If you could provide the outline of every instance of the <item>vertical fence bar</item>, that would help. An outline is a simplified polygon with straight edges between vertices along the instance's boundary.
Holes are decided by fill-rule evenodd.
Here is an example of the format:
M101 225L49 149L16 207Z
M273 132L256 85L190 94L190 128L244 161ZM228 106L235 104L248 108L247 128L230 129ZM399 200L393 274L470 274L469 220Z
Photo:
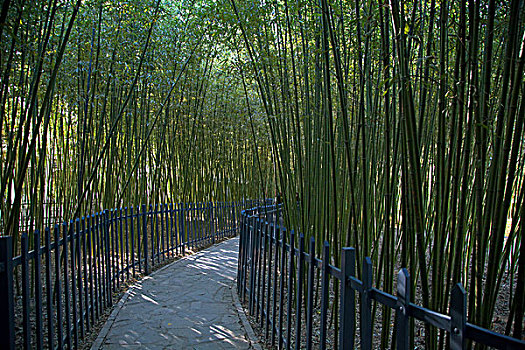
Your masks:
M307 293L307 322L306 345L306 350L312 350L313 322L313 315L314 293L315 264L315 239L313 236L310 238L309 251L309 257L308 261L309 263L308 270Z
M223 240L226 236L227 238L228 228L227 209L227 204L226 202L222 202L222 213L221 213L223 220L222 236Z
M100 302L102 306L101 314L104 310L108 306L106 287L107 276L106 273L106 264L107 266L106 257L106 250L107 248L105 243L106 241L106 222L105 213L106 212L102 211L97 214L99 219L99 232L98 236L99 244L98 242L100 252L99 257L99 266L100 282L99 280L100 288Z
M264 291L264 260L264 242L263 225L263 221L260 217L258 229L259 231L258 250L258 259L259 263L258 274L258 310L259 316L258 320L260 319L262 322L264 313L263 309Z
M291 344L292 308L293 296L293 289L294 291L293 280L294 263L295 255L295 235L293 229L290 234L290 240L289 247L290 251L289 256L288 281L287 286L287 326L286 345L286 349L290 350Z
M275 344L275 340L277 328L276 326L277 314L277 274L279 262L279 238L280 230L278 229L276 224L274 224L274 234L275 252L274 261L273 284L273 289L272 312L272 334L271 345L274 346Z
M22 301L23 323L23 343L25 349L31 349L32 346L31 337L30 308L29 271L28 246L28 237L27 232L23 232L21 239L21 255L22 277Z
M13 244L11 236L2 236L0 239L0 315L3 315L0 318L0 346L2 349L15 350L15 339L14 288L13 269L12 254ZM46 276L50 274L48 269Z
M260 271L261 265L260 257L261 241L260 243L261 237L261 232L260 228L261 224L261 220L258 214L255 220L255 225L254 229L255 233L254 239L255 249L254 253L255 265L255 271L254 276L255 274L254 297L254 310L256 317L255 321L257 322L259 316L260 306L259 308L260 298L260 279L261 275Z
M75 241L76 233L76 226L72 220L70 223L70 248L71 272L72 306L73 312L72 316L73 324L73 344L75 348L78 348L78 324L77 319L78 315L77 304L77 298L76 261L75 263L76 255L76 239Z
M195 227L195 204L193 203L189 203L189 218L190 222L189 223L189 227L191 234L191 248L194 252L195 248L195 241L196 243L195 234L196 236Z
M110 257L110 222L111 224L110 212L107 210L105 210L104 213L105 220L104 221L105 233L104 231L105 237L105 258L106 262L105 266L106 270L106 277L105 286L107 305L112 306L111 278Z
M238 261L237 276L236 281L237 279L237 292L240 297L241 295L242 276L243 266L242 268L243 260L243 236L241 231L241 234L239 238L239 246ZM214 233L212 236L214 237Z
M42 349L43 345L43 323L42 312L43 308L42 301L42 295L41 264L41 249L40 231L35 229L34 236L34 252L35 254L34 259L35 285L35 314L36 336L36 345L37 349Z
M226 202L222 202L222 213L221 213L223 220L223 227L221 231L222 233L221 238L224 239L227 235L228 229L227 210L227 204Z
M219 220L219 232L218 236L221 240L223 238L224 224L223 206L223 202L219 202L218 204Z
M214 207L216 222L216 230L215 228L216 239L220 239L221 223L220 203L221 202L215 202L215 209ZM247 218L249 214L247 212Z
M171 217L171 211L168 203L166 203L165 206L165 220L166 228L167 250L167 254L168 258L170 258L172 251L173 243L172 228L170 224L171 222L172 224Z
M116 261L116 256L118 249L117 241L118 233L118 223L116 222L117 218L117 209L111 209L111 231L110 236L111 244L110 248L111 254L111 282L112 280L111 287L112 287L111 292L116 291L116 279L118 276L118 265L116 265L117 259Z
M137 218L136 223L137 221L137 249L138 269L138 274L142 273L142 261L141 257L142 253L141 246L143 235L141 235L141 226L142 222L141 217L141 210L140 205L136 207L137 211L137 215L136 213Z
M266 225L266 232L268 235L269 240L268 259L268 288L267 286L268 294L268 299L266 305L266 317L265 334L265 338L268 338L269 334L270 320L270 308L271 302L270 297L270 293L272 285L272 255L274 242L273 237L273 225L266 222L265 227ZM273 319L272 324L273 326Z
M125 260L123 256L124 249L123 242L123 208L119 208L119 237L117 246L118 258L117 262L118 270L116 278L117 276L117 289L120 289L121 279L124 273L124 264Z
M214 202L210 202L209 205L209 227L211 244L215 244L216 238L216 231L217 233L215 226L215 215Z
M191 226L192 240L192 250L195 250L197 246L197 219L196 203L191 203L190 206L191 207L190 214L191 223L190 228Z
M191 203L185 203L185 217L186 237L186 245L189 250L193 249L192 240L193 238L192 233L193 235L192 224L192 208Z
M207 204L207 227L208 241L212 244L216 243L215 242L214 238L213 223L213 219L212 204L213 203L209 202Z
M216 202L211 202L211 220L212 220L211 224L211 228L213 235L213 242L214 244L217 239L218 227L217 217Z
M125 221L125 247L126 267L126 280L129 280L130 276L130 266L129 245L129 226L128 222L129 218L128 213L128 207L124 207Z
M80 223L80 219L77 218L75 222L77 235L75 252L76 250L77 272L77 283L78 291L79 325L80 337L83 338L85 334L84 323L83 293L83 287L84 289L83 282L82 274L81 253L81 238L82 236Z
M51 260L51 243L50 232L49 228L45 228L45 248L46 270L46 293L47 325L48 335L47 333L48 346L49 350L54 348L54 331L53 308L52 297L53 295L52 290L51 271L52 267ZM3 290L3 288L0 288L0 294ZM0 339L4 339L1 336ZM4 330L3 326L1 329Z
M232 226L231 221L231 210L230 212L231 204L227 202L225 203L226 211L227 228L227 232L226 236L229 237L231 234L231 230Z
M231 207L231 203L226 202L226 219L227 235L225 236L229 237L231 234L232 226L231 215L230 217L231 211L230 212Z
M196 221L198 238L199 246L202 246L203 238L204 240L203 223L203 216L202 218L203 212L203 204L201 203L197 203L197 213L196 217L197 219Z
M92 216L91 245L92 262L93 276L93 299L95 320L98 320L100 314L99 307L100 302L99 301L99 284L98 271L99 269L97 265L98 257L97 248L98 250L98 244L97 240L99 223L98 222L98 216L94 214Z
M321 319L320 342L320 349L326 349L327 327L327 318L329 291L329 275L328 271L329 259L329 245L326 240L323 245L322 269L321 294Z
M184 212L184 208L182 203L179 203L179 211L178 211L180 230L180 245L182 250L182 254L184 257L185 253L185 247L186 241L185 243L184 219L185 215Z
M396 320L396 346L398 350L409 349L410 339L410 322L407 310L408 305L411 299L410 284L410 276L407 269L403 268L398 272L397 291Z
M255 217L250 217L248 229L248 233L250 248L249 256L250 262L249 272L250 274L250 279L249 302L249 307L248 309L250 314L253 314L253 310L255 282L255 271L254 273L255 265L255 260L254 256L255 246Z
M179 230L180 232L179 220L178 207L177 203L172 203L171 206L171 212L172 210L171 217L172 223L171 223L173 231L173 240L174 244L173 249L173 254L176 256L180 254L180 241Z
M184 240L183 235L182 216L183 218L182 209L182 204L180 203L175 203L174 206L175 214L174 218L176 230L177 252L177 254L184 255Z
M164 205L162 204L160 204L160 213L159 211L160 217L160 224L161 228L160 232L161 240L161 253L162 259L164 262L165 258L165 241L164 234L165 236L164 225Z
M85 305L85 318L86 328L88 332L90 329L90 310L89 306L90 300L89 288L88 277L88 268L86 242L87 238L86 229L86 218L82 216L82 244L83 266L84 293L85 301L84 299ZM89 220L87 224L89 227Z
M65 314L66 327L65 334L66 339L66 343L69 349L71 349L72 342L71 341L71 324L70 317L71 313L70 298L69 273L68 274L69 269L68 262L69 258L68 249L68 240L69 232L68 225L65 221L63 224L63 248L64 262L63 266L64 288Z
M247 216L243 216L243 227L241 235L242 243L242 249L241 260L242 258L241 267L242 268L241 275L241 289L240 293L243 302L245 302L247 271L246 272L247 266L247 252L248 248L247 241L247 220L248 222ZM216 230L217 235L218 230Z
M467 310L466 293L462 285L458 283L453 287L450 304L451 321L450 340L450 350L461 350L466 349L466 337L465 337Z
M172 244L170 224L170 215L169 204L165 202L164 207L164 218L165 230L166 250L166 256L169 260L170 256L170 252Z
M135 249L135 245L134 224L134 209L132 205L130 208L130 223L131 243L131 262L132 274L133 278L137 278L136 277Z
M299 240L299 248L297 261L296 294L296 322L295 349L298 350L301 348L302 318L302 311L303 289L304 260L304 247L305 239L303 234L301 234Z
M279 296L279 328L278 332L279 336L278 343L280 348L282 349L283 342L284 338L283 333L284 306L284 297L283 299L284 291L284 286L286 270L286 249L285 242L286 232L285 228L279 226L278 230L280 231L280 241L278 241L280 245L281 251L280 261Z
M205 245L209 245L211 244L211 240L209 234L209 227L208 229L209 221L209 210L208 203L203 201L202 206L202 223L203 229L202 227L203 235L203 241Z
M149 272L148 263L148 247L147 226L147 208L145 204L142 205L143 217L143 225L144 255L144 263L145 267L144 269L144 273L146 276Z
M174 257L177 253L177 231L175 226L174 228L174 221L176 223L176 219L174 220L174 219L175 212L173 203L169 204L170 221L170 225L171 245L170 250L171 252L171 256Z
M230 237L236 236L235 235L236 224L235 217L235 202L231 201L230 204L230 214L231 228Z
M57 311L57 336L58 348L61 349L63 348L63 336L62 313L62 297L60 277L61 272L60 269L60 226L57 224L54 229L55 231L55 279L56 279L55 283L56 287L55 287Z
M97 227L96 236L96 255L97 277L97 288L98 292L97 297L98 302L99 316L103 314L105 306L104 300L103 289L104 282L103 281L103 251L103 218L100 212L96 214Z
M355 276L355 248L343 248L341 258L341 274L342 280L340 286L340 324L341 324L339 337L340 337L341 350L348 350L353 349L355 329L354 325L355 319L355 292L351 287L350 282L350 278Z
M96 319L95 316L95 298L94 287L93 268L94 270L93 263L93 240L94 222L94 218L92 215L87 217L88 220L87 227L88 225L86 239L87 239L88 251L88 262L89 274L88 278L89 286L89 308L91 319L92 324L94 324Z
M268 243L267 234L267 220L263 220L260 230L261 230L261 238L262 236L261 245L262 267L261 272L262 276L261 287L262 291L261 296L261 301L260 305L261 310L260 325L263 328L266 317L265 319L265 307L268 303L268 297L267 293L265 289L266 288L267 260L267 247Z
M203 241L205 245L210 245L211 241L210 239L208 227L209 221L209 212L208 203L203 201L202 206L202 222L203 230L202 228L203 234Z
M107 252L108 248L106 242L107 244L107 221L106 210L104 210L99 213L100 219L100 231L101 261L101 265L100 269L102 278L101 283L102 292L101 296L104 307L105 308L109 307L109 301L107 289L107 282L108 278L107 269L108 264L107 257Z
M152 268L154 267L155 263L155 256L157 256L157 262L158 262L159 254L159 248L157 218L157 210L158 206L152 207L154 206L150 205L151 225L150 223L151 229L152 251L151 260L151 264ZM157 251L157 255L155 253L155 247Z
M234 202L233 201L231 205L232 207L232 211L231 209L232 217L232 231L231 236L235 236L237 233L237 226L236 203Z
M192 215L192 219L193 239L193 246L194 250L198 248L200 239L199 232L199 207L200 203L192 203L193 210Z
M222 219L220 211L220 202L216 202L215 204L215 208L216 226L216 239L220 239L221 229L221 219ZM247 224L247 221L245 220L245 224ZM248 213L247 216L245 219L247 219L248 217Z
M66 330L65 334L66 338L66 342L68 349L72 349L71 330L71 306L70 297L69 272L69 266L68 259L69 261L68 244L69 230L68 225L65 221L63 224L63 239L64 269L64 292L65 308Z
M372 301L370 295L372 287L372 280L373 276L371 259L368 257L366 257L363 262L363 292L361 296L361 345L363 350L371 350L372 346Z

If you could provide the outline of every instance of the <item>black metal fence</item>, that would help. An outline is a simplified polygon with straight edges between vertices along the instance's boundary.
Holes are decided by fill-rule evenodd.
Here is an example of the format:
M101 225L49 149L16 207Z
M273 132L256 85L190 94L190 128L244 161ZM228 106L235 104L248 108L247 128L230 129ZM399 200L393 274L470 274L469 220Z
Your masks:
M38 230L30 236L24 232L21 239L21 255L14 257L12 237L0 237L0 349L26 348L47 349L78 348L80 342L93 327L96 322L112 304L122 287L139 276L148 274L156 265L204 245L213 244L217 240L237 234L237 222L242 208L250 207L262 203L259 201L165 204L107 210L44 230L43 236Z
M297 241L293 231L287 231L280 223L279 208L266 206L242 211L237 286L240 297L244 302L248 299L248 309L263 330L265 338L281 348L310 349L315 345L322 349L327 349L327 335L331 335L329 347L353 350L356 342L356 332L361 349L372 349L373 333L373 300L395 312L395 327L388 348L409 349L414 339L410 337L415 319L448 333L450 349L466 349L469 340L498 349L525 349L525 342L487 330L467 322L466 293L460 284L456 285L451 294L450 315L441 314L412 303L413 298L410 294L410 276L405 268L398 273L396 297L373 287L373 272L370 258L364 258L362 269L362 281L356 277L355 248L343 248L341 254L341 267L332 266L329 262L331 257L328 243L324 241L320 258L317 257L315 240L310 238L308 252L305 251L305 239L301 234ZM333 316L339 318L339 329L337 335L332 326L329 330L327 326ZM329 304L334 305L333 295L340 295L337 310L329 309ZM320 303L314 308L314 292L320 294ZM359 323L355 320L359 304ZM330 284L331 279L339 282ZM356 291L359 297L356 303Z

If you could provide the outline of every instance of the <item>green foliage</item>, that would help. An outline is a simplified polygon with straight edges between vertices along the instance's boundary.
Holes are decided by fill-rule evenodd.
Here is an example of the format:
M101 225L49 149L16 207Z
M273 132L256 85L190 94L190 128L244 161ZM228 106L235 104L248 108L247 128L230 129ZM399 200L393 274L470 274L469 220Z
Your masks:
M103 208L154 202L195 202L272 196L283 192L286 226L331 244L336 262L341 246L356 246L359 260L370 254L377 269L375 283L391 293L396 263L408 267L427 307L446 312L451 285L462 281L469 293L470 321L490 327L498 292L506 271L518 271L518 284L525 281L524 261L522 223L524 165L523 42L525 12L522 1L375 1L151 0L102 1L91 0L81 4L75 1L11 2L0 28L0 58L1 232L18 236L20 231L41 228L51 216L63 221ZM518 332L523 313L523 288L512 290L508 330ZM384 309L382 347L388 347L390 321ZM443 346L445 339L426 331L429 348Z

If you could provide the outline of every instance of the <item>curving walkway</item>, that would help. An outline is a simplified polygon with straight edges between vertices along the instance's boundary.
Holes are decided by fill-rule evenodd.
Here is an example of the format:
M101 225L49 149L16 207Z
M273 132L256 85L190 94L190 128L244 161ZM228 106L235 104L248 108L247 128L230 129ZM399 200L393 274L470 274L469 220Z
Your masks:
M241 322L241 317L245 320L244 315L238 313L233 290L237 267L238 245L238 237L226 241L175 262L151 274L130 288L111 315L91 349L249 349L253 348L246 333L252 334L249 325L244 326L245 322Z

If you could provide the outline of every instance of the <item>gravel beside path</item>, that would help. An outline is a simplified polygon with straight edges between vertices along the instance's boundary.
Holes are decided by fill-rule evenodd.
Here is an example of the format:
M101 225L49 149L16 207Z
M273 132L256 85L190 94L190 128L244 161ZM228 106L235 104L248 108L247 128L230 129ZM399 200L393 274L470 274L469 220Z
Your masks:
M131 287L121 300L106 323L94 344L91 349L248 349L253 349L245 328L239 316L232 294L237 267L238 237L223 242L177 261L153 273Z

